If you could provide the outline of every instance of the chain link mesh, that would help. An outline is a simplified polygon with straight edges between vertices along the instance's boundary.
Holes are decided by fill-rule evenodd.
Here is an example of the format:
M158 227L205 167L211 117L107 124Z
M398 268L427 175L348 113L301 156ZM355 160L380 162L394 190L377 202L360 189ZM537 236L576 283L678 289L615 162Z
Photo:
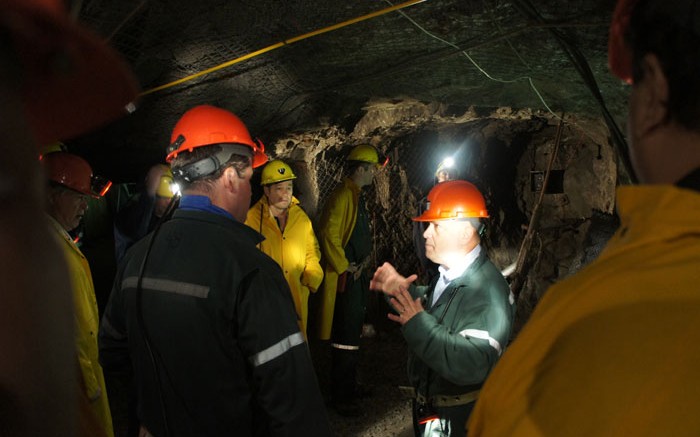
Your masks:
M372 271L386 261L391 263L401 273L407 276L414 273L419 273L419 264L413 244L413 223L410 219L417 214L419 200L425 196L433 183L433 172L411 171L406 169L421 169L434 160L428 149L408 148L400 154L389 153L390 163L376 174L373 184L363 189L373 237ZM338 151L324 151L317 156L315 162L305 164L305 168L313 168L316 184L314 190L317 194L317 206L310 216L317 230L321 214L327 200L344 178L348 149ZM291 164L297 174L302 173L301 163L297 162ZM311 200L307 198L309 193L299 194L302 205Z

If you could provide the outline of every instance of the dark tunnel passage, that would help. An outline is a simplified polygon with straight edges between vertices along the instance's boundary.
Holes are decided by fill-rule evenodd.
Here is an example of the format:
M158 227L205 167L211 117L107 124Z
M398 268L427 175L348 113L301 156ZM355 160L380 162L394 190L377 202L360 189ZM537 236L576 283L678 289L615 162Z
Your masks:
M419 202L435 183L435 169L444 158L453 156L459 177L474 183L484 194L489 212L483 243L491 259L507 275L517 261L533 210L537 205L542 184L536 181L548 170L554 175L538 207L542 209L541 220L534 224L535 244L523 253L527 260L518 309L518 327L526 320L537 301L551 284L575 272L598 252L617 225L613 212L616 165L613 151L606 137L594 134L595 121L568 120L564 125L560 143L554 144L559 120L539 114L515 113L506 109L496 109L488 116L477 116L466 109L462 115L433 114L418 102L402 102L394 107L385 105L370 109L349 132L336 125L279 138L268 148L270 157L287 161L297 175L295 194L315 226L328 195L342 179L345 156L349 148L367 138L389 161L365 192L374 244L370 266L372 270L387 260L404 274L421 273L412 240L412 218L416 215ZM410 422L408 400L401 397L397 387L406 384L405 365L406 350L398 326L387 319L388 305L377 293L371 293L365 323L372 326L371 337L363 338L360 376L375 389L361 422L354 421L329 412L339 435L391 435ZM114 259L113 216L129 197L140 190L139 183L117 184L105 198L92 201L79 231L81 248L90 261L100 312L104 310L109 295L116 266ZM321 387L328 397L329 345L310 338L310 345ZM116 427L125 426L125 404L123 380L112 379ZM262 194L259 170L252 178L253 204ZM413 114L408 118L398 106L413 105ZM316 296L311 295L309 319L313 318ZM384 119L383 126L372 125L372 119ZM386 429L386 434L377 433L377 427ZM419 277L418 283L425 283L425 277ZM556 148L556 158L549 162Z

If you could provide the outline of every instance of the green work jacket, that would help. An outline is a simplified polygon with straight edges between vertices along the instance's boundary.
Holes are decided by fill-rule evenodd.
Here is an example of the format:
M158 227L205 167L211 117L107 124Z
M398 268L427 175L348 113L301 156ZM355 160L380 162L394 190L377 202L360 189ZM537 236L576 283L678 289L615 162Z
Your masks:
M511 331L513 315L512 299L509 287L500 272L482 252L463 274L450 283L434 305L430 304L437 279L428 286L413 286L410 290L414 298L424 297L425 311L419 312L403 326L402 331L409 349L408 368L409 380L418 393L430 397L434 395L458 395L480 388L487 376L507 345Z

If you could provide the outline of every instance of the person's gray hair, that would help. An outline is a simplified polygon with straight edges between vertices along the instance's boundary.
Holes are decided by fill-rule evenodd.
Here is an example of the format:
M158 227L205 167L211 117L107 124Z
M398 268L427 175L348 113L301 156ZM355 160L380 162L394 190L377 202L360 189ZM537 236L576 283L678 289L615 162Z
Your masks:
M473 227L479 236L480 238L484 229L485 225L481 219L477 217L469 217L463 220L467 221Z

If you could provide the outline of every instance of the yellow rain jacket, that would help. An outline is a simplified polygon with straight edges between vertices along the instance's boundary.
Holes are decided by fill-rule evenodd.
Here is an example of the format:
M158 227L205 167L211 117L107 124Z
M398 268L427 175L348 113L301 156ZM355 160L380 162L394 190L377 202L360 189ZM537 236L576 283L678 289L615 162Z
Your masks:
M90 405L92 412L103 428L107 436L114 437L111 415L103 372L98 360L98 346L97 341L99 318L93 282L88 261L66 231L52 217L48 216L52 229L56 234L64 252L73 290L76 331L76 348L86 396L91 401Z
M319 241L324 258L324 267L325 279L322 286L321 293L319 328L319 338L323 340L329 340L332 328L338 277L342 273L346 271L349 265L344 249L352 235L357 219L357 207L359 199L360 189L350 178L345 178L342 185L334 191L326 202L320 222Z
M618 204L621 226L597 259L578 273L548 290L525 327L498 363L483 388L469 423L469 436L700 436L700 386L697 379L700 363L700 193L672 186L648 185L618 188Z
M294 196L288 213L288 218L284 233L282 233L274 217L270 214L267 196L263 196L248 212L245 224L262 234L266 238L258 245L262 251L276 261L282 269L286 280L289 285L299 320L300 329L306 335L308 315L308 301L310 292L316 292L323 279L323 271L320 265L320 255L319 246L310 219L299 205L299 201Z

